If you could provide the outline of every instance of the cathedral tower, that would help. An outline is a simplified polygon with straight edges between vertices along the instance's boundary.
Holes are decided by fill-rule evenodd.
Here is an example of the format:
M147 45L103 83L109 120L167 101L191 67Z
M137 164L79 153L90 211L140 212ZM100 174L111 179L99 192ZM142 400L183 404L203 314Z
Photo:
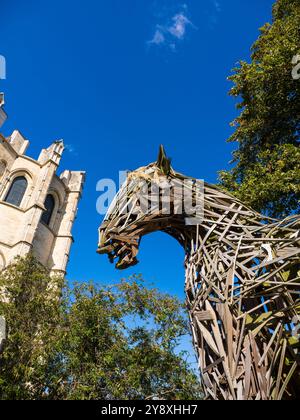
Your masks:
M78 203L80 199L85 178L85 172L64 171L59 177L57 172L64 149L63 141L53 142L47 149L43 149L37 161L25 155L29 144L19 131L14 131L10 137L6 138L0 133L0 270L12 262L16 256L24 256L32 251L39 261L53 273L65 275L73 238L71 233L74 221L76 217ZM3 108L4 102L3 95L0 94L0 128L6 118Z

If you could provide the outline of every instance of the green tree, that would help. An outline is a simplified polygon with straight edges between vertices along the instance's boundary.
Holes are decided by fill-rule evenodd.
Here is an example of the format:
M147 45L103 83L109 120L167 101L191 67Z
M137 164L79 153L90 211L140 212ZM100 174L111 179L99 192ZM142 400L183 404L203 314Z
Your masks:
M8 337L4 345L4 350L0 355L0 399L25 399L33 398L38 399L43 396L47 385L47 376L46 372L52 360L53 350L53 345L59 336L62 319L63 300L61 292L64 286L62 279L50 279L48 272L30 255L25 259L20 259L6 271L0 274L0 288L1 292L0 307L0 315L6 319Z
M299 211L300 185L300 152L299 148L300 120L300 80L295 80L292 76L292 71L295 66L292 62L294 57L300 53L300 0L277 0L273 7L273 20L261 28L261 34L252 47L251 63L241 61L230 78L234 85L230 92L233 97L242 98L237 107L241 112L232 124L236 129L228 141L237 143L238 147L234 154L234 169L220 172L221 185L251 206L272 216L280 217L295 211Z
M5 316L8 326L8 337L0 357L0 399L142 399L151 398L176 399L200 399L201 390L198 378L188 364L185 353L178 354L177 349L182 337L189 333L189 328L182 303L176 299L146 286L141 277L134 277L113 286L96 286L92 284L76 284L69 288L61 279L52 279L44 269L31 257L18 261L0 276L0 290L6 290L5 296L0 305L0 315Z

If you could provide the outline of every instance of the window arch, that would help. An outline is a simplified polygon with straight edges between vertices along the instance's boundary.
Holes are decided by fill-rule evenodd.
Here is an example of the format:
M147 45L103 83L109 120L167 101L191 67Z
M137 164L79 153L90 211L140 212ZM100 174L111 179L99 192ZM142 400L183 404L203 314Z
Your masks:
M43 213L41 219L41 221L45 224L49 226L51 221L55 206L55 200L52 194L48 194L45 201L44 205L46 209Z
M28 185L27 179L23 176L19 176L14 179L12 183L4 201L15 206L20 207Z

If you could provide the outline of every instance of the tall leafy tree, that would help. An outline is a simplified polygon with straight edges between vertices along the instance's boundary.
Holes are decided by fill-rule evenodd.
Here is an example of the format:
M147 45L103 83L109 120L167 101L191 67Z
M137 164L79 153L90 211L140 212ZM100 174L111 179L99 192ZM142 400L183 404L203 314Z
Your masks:
M256 209L276 217L280 217L299 210L300 186L300 151L299 146L300 124L300 80L291 74L297 75L296 63L298 54L300 54L300 0L277 0L273 7L273 16L272 23L262 26L259 37L252 47L251 63L241 61L230 78L234 85L230 92L232 96L241 99L237 107L241 112L232 124L236 129L228 141L237 143L238 147L234 154L233 169L220 172L221 184L227 189Z
M0 354L0 399L19 399L42 398L47 387L48 375L48 370L52 364L54 347L59 336L63 320L63 306L64 300L62 294L64 283L62 279L51 279L48 272L31 256L24 259L20 259L8 269L0 274L0 316L5 317L7 328L7 338Z
M20 261L0 275L0 288L2 295L0 302L0 314L6 318L8 329L8 336L0 356L0 399L73 399L77 400L102 399L198 399L202 396L198 378L187 362L185 353L177 353L178 346L183 336L189 334L189 328L182 303L176 299L146 286L141 277L135 277L110 287L96 286L91 283L80 283L69 287L60 279L53 279L37 262L30 256Z

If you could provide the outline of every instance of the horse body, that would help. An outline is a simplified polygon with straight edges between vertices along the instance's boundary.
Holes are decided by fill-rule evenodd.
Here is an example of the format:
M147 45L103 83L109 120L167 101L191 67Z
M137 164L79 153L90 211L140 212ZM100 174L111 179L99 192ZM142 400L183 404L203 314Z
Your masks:
M162 149L157 162L128 174L128 183L119 192L100 229L99 253L107 253L112 261L118 258L117 269L126 268L137 263L137 256L141 238L145 235L158 230L165 232L178 240L185 250L185 291L194 345L197 353L204 391L207 398L218 400L264 400L296 398L300 396L299 386L300 368L298 337L293 332L294 323L299 321L300 305L300 234L300 216L294 216L280 222L266 218L247 207L235 198L213 186L205 183L203 189L197 189L197 182L174 171ZM196 224L187 224L188 217L184 210L183 196L178 187L184 179L188 179L194 202L199 198L202 206L202 219ZM146 192L150 185L160 190L168 187L168 194L161 192L150 209ZM163 200L166 196L170 199L166 206ZM184 211L178 213L178 207Z

